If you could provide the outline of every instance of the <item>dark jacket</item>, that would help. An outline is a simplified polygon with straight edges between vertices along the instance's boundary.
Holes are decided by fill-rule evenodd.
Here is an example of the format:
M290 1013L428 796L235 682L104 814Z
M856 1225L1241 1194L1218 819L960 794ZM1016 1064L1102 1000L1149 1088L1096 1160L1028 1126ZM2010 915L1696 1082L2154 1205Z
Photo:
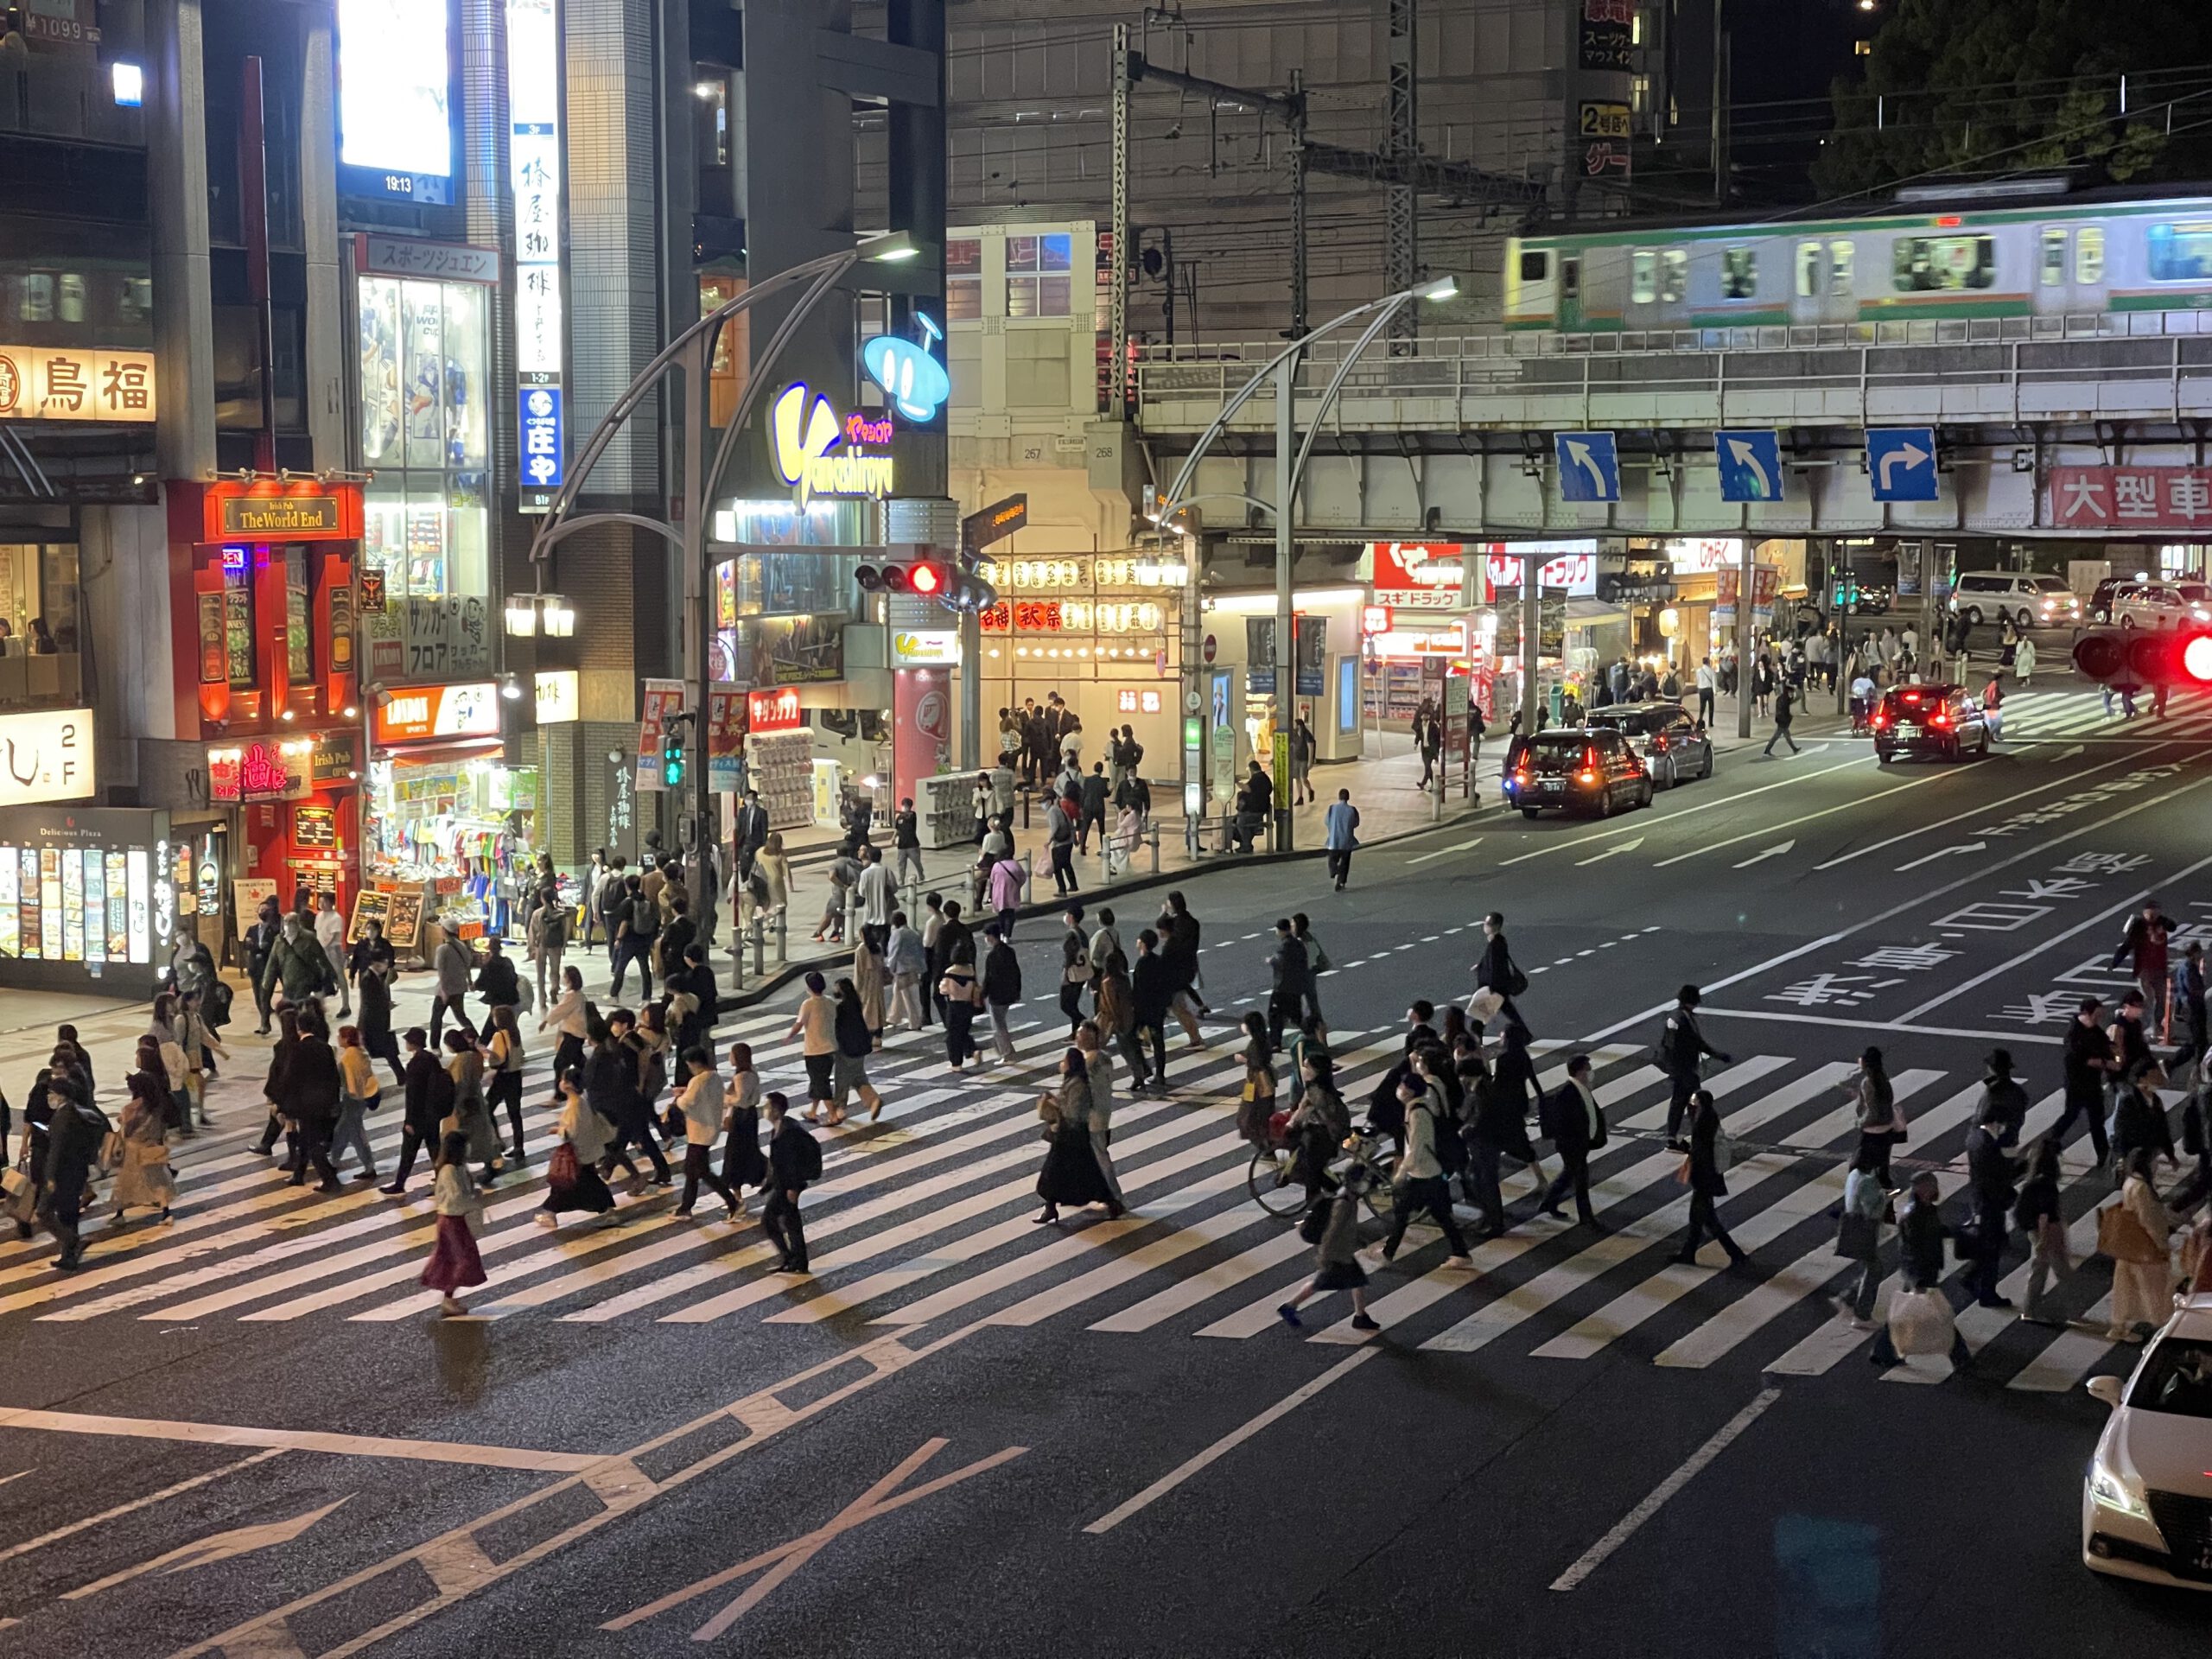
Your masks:
M1131 965L1131 996L1135 1021L1141 1027L1160 1025L1165 1021L1175 988L1171 972L1163 957L1156 952L1140 952Z
M1502 995L1510 995L1511 974L1510 945L1503 931L1488 941L1476 968L1474 977L1478 988L1494 991Z
M1672 1074L1695 1074L1700 1059L1719 1053L1706 1039L1693 1012L1679 1005L1667 1015L1660 1048L1661 1064Z
M1915 1291L1939 1287L1944 1274L1943 1242L1949 1230L1942 1221L1937 1205L1910 1197L1899 1211L1900 1272L1907 1289Z
M1022 995L1022 982L1016 951L1002 940L994 945L987 954L982 969L982 986L986 1002L1007 1006L1020 1001Z
M2123 1160L2129 1152L2147 1147L2161 1151L2171 1160L2176 1153L2171 1128L2162 1103L2133 1084L2126 1084L2118 1090L2113 1116L2113 1144L2115 1154Z
M797 1142L812 1138L795 1120L786 1116L770 1138L766 1153L771 1178L768 1185L773 1190L796 1192L803 1190L806 1184L800 1173Z
M441 1122L451 1111L453 1098L452 1081L434 1052L425 1047L410 1057L404 1068L404 1124L435 1146Z
M358 982L359 1009L358 1025L365 1046L372 1052L387 1043L391 1035L391 993L389 982L380 972L363 974Z
M294 934L278 934L257 982L270 995L280 990L287 1000L297 1003L318 994L331 976L331 964L311 931L303 929Z
M302 1036L284 1067L279 1103L285 1116L306 1125L336 1122L341 1078L334 1053L328 1041L320 1036Z
M2018 1081L2008 1077L1986 1078L1978 1119L1987 1119L1993 1110L2005 1124L2010 1136L2016 1138L2026 1117L2029 1103L2025 1090Z
M1721 1124L1718 1110L1702 1110L1696 1113L1692 1125L1689 1148L1691 1191L1716 1199L1727 1194L1724 1174L1718 1166L1717 1141Z
M1599 1114L1599 1125L1593 1133L1591 1124L1589 1112L1580 1091L1570 1079L1545 1097L1539 1117L1541 1131L1561 1151L1587 1152L1603 1145L1605 1139L1602 1109Z
M867 1025L861 1002L857 996L840 997L835 1002L834 1029L838 1054L848 1058L865 1058L873 1049L873 1036Z
M635 1114L639 1099L635 1054L610 1040L593 1045L582 1067L586 1103L610 1123L620 1126Z
M1162 960L1168 970L1172 992L1189 988L1195 979L1200 944L1200 924L1188 912L1163 911L1157 925Z
M45 1190L49 1196L59 1193L74 1195L82 1192L111 1123L97 1106L83 1099L70 1098L67 1103L56 1096L48 1135Z
M264 1083L264 1097L273 1105L280 1105L284 1099L284 1071L298 1046L299 1039L280 1037L272 1046Z
M1295 935L1277 935L1276 948L1269 958L1273 976L1273 988L1277 999L1291 1001L1300 998L1312 988L1313 981L1309 955L1304 944Z
M1093 772L1084 779L1081 790L1081 804L1085 814L1103 814L1108 803L1109 786L1109 779L1103 774Z
M1999 1143L1999 1136L1979 1123L1968 1135L1965 1147L1973 1208L1978 1216L2001 1219L2014 1201L2016 1167L2013 1160Z
M487 957L476 976L475 986L486 1007L518 1007L521 1001L518 980L514 960L503 953L495 957Z

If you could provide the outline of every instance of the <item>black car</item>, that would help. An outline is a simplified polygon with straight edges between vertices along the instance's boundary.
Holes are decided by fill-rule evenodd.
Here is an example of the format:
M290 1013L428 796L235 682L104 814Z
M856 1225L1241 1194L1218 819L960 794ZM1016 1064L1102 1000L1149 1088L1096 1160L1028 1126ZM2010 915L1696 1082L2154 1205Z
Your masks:
M1712 777L1714 758L1713 746L1704 728L1681 704L1666 702L1614 705L1593 710L1588 717L1591 728L1620 731L1641 753L1656 787L1671 787L1679 783Z
M1885 692L1871 720L1878 761L1885 765L1898 754L1929 756L1955 760L1969 753L1986 756L1993 739L1980 704L1956 683L1928 683L1893 687Z
M1618 730L1593 726L1538 733L1503 779L1506 798L1529 818L1548 807L1588 810L1601 817L1629 806L1649 806L1654 797L1651 773L1627 738Z
M2135 584L2136 577L2107 576L2100 580L2086 607L2088 620L2094 623L2108 624L2113 621L2113 608L2121 589Z

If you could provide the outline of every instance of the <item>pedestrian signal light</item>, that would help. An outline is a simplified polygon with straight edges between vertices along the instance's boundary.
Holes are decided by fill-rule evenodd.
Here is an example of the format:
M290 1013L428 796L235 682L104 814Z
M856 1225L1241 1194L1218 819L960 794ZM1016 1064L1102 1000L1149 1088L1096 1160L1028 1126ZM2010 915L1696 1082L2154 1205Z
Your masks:
M664 787L671 790L680 789L684 783L686 766L685 751L681 739L671 736L665 741L662 755L662 779Z

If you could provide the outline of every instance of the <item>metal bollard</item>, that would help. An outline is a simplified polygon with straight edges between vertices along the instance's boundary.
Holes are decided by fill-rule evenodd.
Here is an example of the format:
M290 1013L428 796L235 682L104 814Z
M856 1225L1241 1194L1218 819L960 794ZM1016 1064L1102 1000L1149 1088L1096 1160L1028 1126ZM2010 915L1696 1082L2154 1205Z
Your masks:
M785 910L779 909L776 918L776 961L779 968L787 963L788 918Z
M1158 829L1156 824L1150 827L1147 837L1151 855L1151 874L1157 875L1160 871L1160 840Z

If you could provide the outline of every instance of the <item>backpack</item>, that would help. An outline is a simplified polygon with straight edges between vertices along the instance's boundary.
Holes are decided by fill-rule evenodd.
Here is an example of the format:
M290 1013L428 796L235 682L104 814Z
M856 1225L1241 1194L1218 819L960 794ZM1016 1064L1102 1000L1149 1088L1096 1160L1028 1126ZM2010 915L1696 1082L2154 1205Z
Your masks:
M655 939L659 931L659 913L657 901L641 895L630 901L629 924L632 933L645 940Z
M541 948L556 951L564 950L568 941L569 918L566 908L556 903L546 906L546 918L541 935Z
M233 1001L233 990L226 981L217 979L212 982L205 994L203 1000L212 1024L218 1027L228 1021Z
M823 1157L818 1142L810 1135L801 1129L798 1135L795 1154L800 1179L805 1184L819 1179L823 1168Z
M1448 1178L1459 1173L1465 1166L1465 1149L1456 1122L1447 1111L1432 1102L1430 1105L1416 1109L1429 1110L1434 1127L1435 1154L1445 1176Z

